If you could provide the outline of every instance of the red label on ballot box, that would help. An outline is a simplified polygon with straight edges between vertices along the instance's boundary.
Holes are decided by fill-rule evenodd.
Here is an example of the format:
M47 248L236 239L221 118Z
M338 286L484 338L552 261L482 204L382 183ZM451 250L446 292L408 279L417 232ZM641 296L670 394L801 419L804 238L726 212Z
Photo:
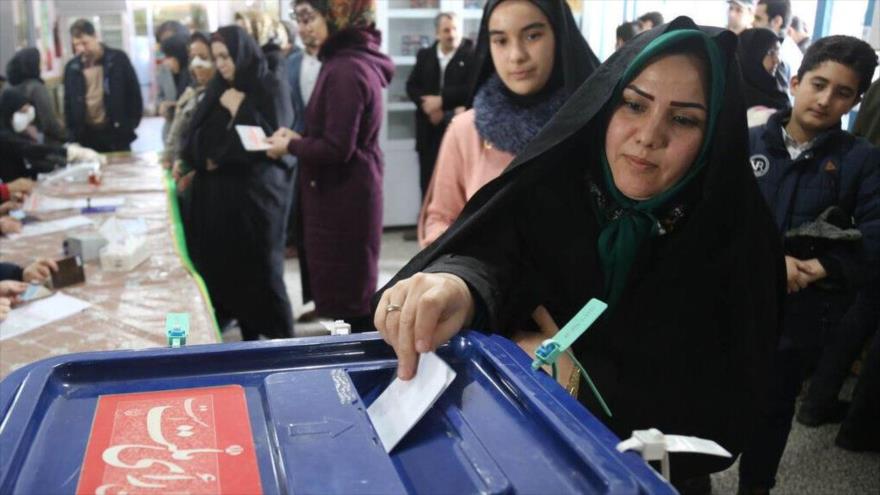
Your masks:
M258 494L262 492L255 450L243 388L237 385L185 389L168 391L100 396L92 427L76 493L101 494L154 494L177 493L200 494Z

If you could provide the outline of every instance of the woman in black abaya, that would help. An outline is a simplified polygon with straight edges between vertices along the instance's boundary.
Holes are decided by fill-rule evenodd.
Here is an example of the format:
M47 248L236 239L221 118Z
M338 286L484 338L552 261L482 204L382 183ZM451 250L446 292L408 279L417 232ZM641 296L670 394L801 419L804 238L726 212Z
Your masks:
M466 206L456 223L430 247L418 254L374 299L374 322L399 359L398 377L412 378L419 353L434 349L463 328L503 332L516 328L540 304L561 327L593 297L609 303L608 311L572 346L614 414L607 417L588 387L581 387L577 398L621 438L635 430L655 427L666 433L708 437L737 455L750 428L777 336L785 283L782 252L770 213L763 203L749 165L746 124L735 54L736 36L725 30L699 27L683 17L638 36L598 68L500 177L483 187ZM703 456L672 454L673 483L699 477L708 483L707 474L728 467L733 460Z
M292 119L291 103L285 84L269 71L262 53L255 41L238 26L226 26L213 33L211 47L218 73L210 83L193 119L182 159L197 171L192 184L191 234L188 244L196 267L205 280L218 316L238 319L244 339L291 337L293 329L292 313L283 278L284 233L291 196L291 169L289 161L268 159L264 152L249 152L244 149L236 129L240 125L261 127L267 136Z

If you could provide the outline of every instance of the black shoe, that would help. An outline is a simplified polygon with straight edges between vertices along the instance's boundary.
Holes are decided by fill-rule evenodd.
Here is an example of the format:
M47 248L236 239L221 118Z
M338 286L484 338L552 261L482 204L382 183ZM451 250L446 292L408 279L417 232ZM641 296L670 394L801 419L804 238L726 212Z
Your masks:
M873 425L874 430L862 431L862 428L848 427L849 425L847 421L841 427L835 439L835 445L845 450L856 452L880 452L880 429Z
M412 229L404 231L403 236L403 240L406 241L416 241L418 238L418 234L417 229Z
M803 403L799 409L796 418L799 423L805 426L812 427L817 427L825 424L838 423L842 422L845 417L850 405L848 401L842 401L838 400L830 408L818 407L810 407L807 403Z

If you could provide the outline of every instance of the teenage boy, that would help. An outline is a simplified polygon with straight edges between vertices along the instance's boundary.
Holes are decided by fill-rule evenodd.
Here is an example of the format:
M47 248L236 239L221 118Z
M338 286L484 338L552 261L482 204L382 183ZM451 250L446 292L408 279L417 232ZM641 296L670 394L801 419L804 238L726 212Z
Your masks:
M833 205L842 208L844 221L852 220L862 239L845 241L824 239L804 243L785 238L789 297L787 301L782 335L777 349L774 373L769 377L765 408L758 418L753 436L740 461L740 493L766 493L774 486L777 469L789 434L797 396L805 379L821 353L824 338L835 326L851 302L855 290L877 272L880 255L880 150L863 139L841 130L840 118L856 105L869 85L877 63L877 56L867 43L849 36L831 36L817 41L809 48L797 73L789 82L794 101L792 110L775 113L764 125L750 129L751 165L763 194L774 213L781 237L793 229L816 221L821 213Z

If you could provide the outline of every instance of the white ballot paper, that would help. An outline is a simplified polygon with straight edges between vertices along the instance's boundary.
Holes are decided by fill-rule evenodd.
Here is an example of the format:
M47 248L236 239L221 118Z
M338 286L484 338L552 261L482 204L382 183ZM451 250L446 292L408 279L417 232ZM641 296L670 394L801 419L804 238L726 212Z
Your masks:
M434 353L420 354L416 376L407 382L396 378L366 411L387 453L389 453L418 422L433 405L455 378L456 374L449 365Z
M24 237L28 237L42 235L62 231L93 224L92 220L82 215L78 215L57 220L32 223L24 225L20 233L13 234L9 234L8 238L12 240Z
M98 208L105 207L118 207L124 205L125 201L125 197L121 196L105 196L90 198L62 198L49 196L38 193L29 195L21 208L27 212L48 212L69 209Z
M88 302L59 292L50 297L25 304L11 311L6 320L0 323L0 341L20 335L38 328L42 326L78 313L92 305Z
M265 151L270 149L270 145L266 142L266 136L262 128L258 126L235 125L235 127L243 146L246 151Z

